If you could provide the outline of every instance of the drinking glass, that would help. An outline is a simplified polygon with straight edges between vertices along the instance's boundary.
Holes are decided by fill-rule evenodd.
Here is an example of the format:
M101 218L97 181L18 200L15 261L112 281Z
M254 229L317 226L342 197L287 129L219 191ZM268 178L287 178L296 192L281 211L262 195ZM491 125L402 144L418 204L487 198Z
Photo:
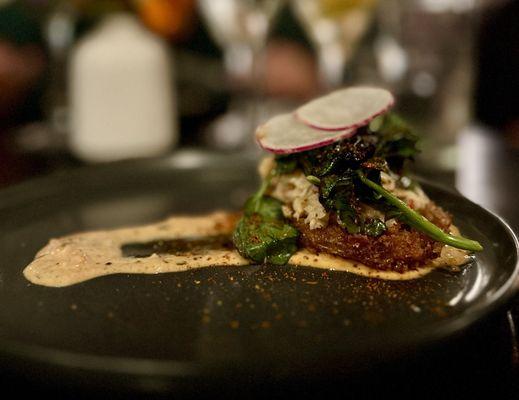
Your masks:
M224 59L226 70L232 78L239 78L248 75L257 64L257 58L265 43L271 21L281 6L281 0L199 0L200 11L206 22L209 30L214 39L224 52Z
M255 129L259 121L259 98L262 92L262 84L260 62L260 56L265 44L271 22L283 4L283 0L198 0L199 8L210 33L216 42L224 50L224 63L231 88L235 95L230 107L230 111L213 126L210 140L211 144L219 147L236 148L246 146L253 142L247 138L252 138L251 130ZM243 83L247 81L252 81L252 92L242 98L245 91ZM242 133L236 134L237 129ZM241 96L236 95L241 92Z
M328 90L340 86L343 81L345 67L354 55L359 42L370 26L374 9L377 4L377 0L292 0L291 5L295 13L316 49L317 53L320 78L323 89Z

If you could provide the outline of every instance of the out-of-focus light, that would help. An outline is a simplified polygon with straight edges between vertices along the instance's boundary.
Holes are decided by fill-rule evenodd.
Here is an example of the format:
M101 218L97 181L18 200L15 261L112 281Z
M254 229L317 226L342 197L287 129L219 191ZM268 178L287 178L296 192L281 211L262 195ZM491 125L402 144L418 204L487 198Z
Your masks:
M425 11L433 13L439 13L450 12L461 13L469 11L474 9L476 5L476 0L420 0L420 2Z
M464 302L469 303L475 299L487 288L489 279L490 279L487 269L482 268L478 268L476 278L473 284L471 289L468 291L464 297Z
M316 22L315 31L315 35L318 42L322 43L326 43L333 42L336 37L336 33L337 29L333 22L326 20L320 20Z
M49 46L54 52L65 52L73 41L74 35L74 22L68 13L62 12L58 12L51 17L47 26L47 34Z
M491 169L488 163L492 156L493 149L491 144L477 128L471 127L461 133L458 139L458 147L460 150L458 154L458 167L456 177L456 186L460 192L471 200L490 208L495 208L496 201L495 194L487 186L487 182L492 182Z
M195 5L194 0L135 0L139 14L142 19L149 28L160 35L176 39L182 38L191 31L193 24L193 20Z
M384 79L389 82L394 82L400 80L406 72L408 68L408 59L405 50L391 37L385 36L380 38L379 38L375 44L375 51L379 66L380 72Z
M415 93L417 95L421 97L428 97L432 96L435 92L437 87L436 80L433 75L427 72L420 72L412 79L412 89Z

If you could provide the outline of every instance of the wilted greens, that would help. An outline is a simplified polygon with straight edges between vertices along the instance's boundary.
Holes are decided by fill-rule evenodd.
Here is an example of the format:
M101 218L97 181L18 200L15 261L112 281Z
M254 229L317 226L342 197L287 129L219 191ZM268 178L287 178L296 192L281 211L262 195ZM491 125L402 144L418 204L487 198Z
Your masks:
M243 216L240 220L233 235L233 241L240 254L258 263L270 263L278 265L286 264L290 258L297 250L297 240L299 233L296 229L286 222L282 212L282 203L278 200L264 194L272 178L279 171L278 167L265 179L257 193L246 202Z

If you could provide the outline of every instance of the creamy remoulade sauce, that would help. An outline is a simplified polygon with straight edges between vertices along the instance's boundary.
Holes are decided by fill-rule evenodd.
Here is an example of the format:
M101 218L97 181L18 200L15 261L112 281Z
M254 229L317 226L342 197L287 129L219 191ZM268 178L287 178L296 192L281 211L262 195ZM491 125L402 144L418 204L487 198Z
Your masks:
M23 271L25 277L32 283L52 287L61 287L71 285L101 276L120 273L135 274L154 274L170 272L178 272L212 266L244 266L252 263L239 255L230 242L230 238L236 222L236 213L216 212L205 216L175 216L154 224L135 227L79 233L52 240L38 252L34 259ZM365 266L358 262L347 260L327 254L315 254L305 250L300 250L290 258L289 265L302 266L349 272L364 276L390 280L407 280L422 277L438 266L460 266L470 259L466 252L445 246L441 256L432 264L419 269L404 273L381 271Z

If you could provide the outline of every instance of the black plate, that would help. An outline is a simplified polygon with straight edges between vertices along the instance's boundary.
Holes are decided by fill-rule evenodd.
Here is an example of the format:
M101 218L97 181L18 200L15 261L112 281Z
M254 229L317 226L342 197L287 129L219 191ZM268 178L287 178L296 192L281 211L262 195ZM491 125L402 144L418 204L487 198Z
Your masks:
M481 242L486 250L460 273L436 271L418 281L391 282L368 279L345 273L302 268L259 266L232 268L211 268L182 273L154 275L114 275L59 289L36 286L25 280L21 271L50 238L79 231L151 222L175 213L198 213L221 208L237 210L257 183L254 162L245 158L183 152L169 159L126 163L84 169L63 175L38 180L1 192L0 200L0 350L13 361L32 365L54 365L65 369L179 380L196 377L239 376L253 373L282 377L317 371L325 373L364 368L374 360L384 360L422 344L432 343L457 333L488 314L509 299L517 286L518 268L517 241L509 227L498 217L451 191L427 183L423 186L433 199L455 215L455 221L464 234Z

